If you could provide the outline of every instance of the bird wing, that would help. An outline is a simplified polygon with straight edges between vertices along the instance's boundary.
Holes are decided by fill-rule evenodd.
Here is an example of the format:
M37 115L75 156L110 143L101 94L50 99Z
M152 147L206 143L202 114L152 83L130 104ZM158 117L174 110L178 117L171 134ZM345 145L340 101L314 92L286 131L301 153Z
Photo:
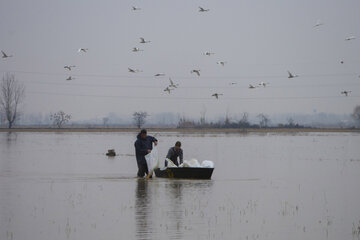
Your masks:
M174 85L174 84L171 78L169 78L170 84L173 85Z
M289 70L288 73L289 77L293 77L293 76Z
M1 51L1 52L3 55L3 57L7 57L7 56L4 51Z
M201 7L199 7L200 11L205 11L205 9Z

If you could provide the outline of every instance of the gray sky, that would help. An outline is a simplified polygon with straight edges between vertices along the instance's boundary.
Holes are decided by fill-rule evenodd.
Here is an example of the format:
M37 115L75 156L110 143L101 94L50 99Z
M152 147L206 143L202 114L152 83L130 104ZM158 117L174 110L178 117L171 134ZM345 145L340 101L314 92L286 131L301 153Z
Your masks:
M71 114L77 120L104 116L111 112L130 115L134 110L144 110L151 113L162 112L174 112L197 118L205 107L209 116L216 116L227 111L231 113L245 112L254 113L310 113L314 111L336 113L351 113L356 104L360 104L360 14L360 0L289 1L247 0L214 1L122 0L103 1L77 0L50 1L46 0L21 1L17 0L0 0L0 49L15 57L0 60L0 72L12 71L26 86L25 112L53 112L61 109ZM162 90L168 85L168 76L181 86L169 95ZM249 84L255 85L262 81L271 83L267 87L254 90L248 89ZM144 72L133 74L128 72L127 67L140 69ZM301 77L287 79L287 69ZM218 101L210 96L216 92L225 94ZM191 69L201 69L201 77L189 73ZM351 96L346 98L339 93L344 90L352 91ZM77 65L70 73L64 69L64 65ZM83 54L77 53L79 47L89 48L88 52ZM198 5L211 10L205 13L198 12ZM150 41L147 45L139 43L140 36ZM317 28L313 27L318 19L325 24ZM216 52L214 56L203 56L204 51ZM152 76L161 71L167 76L158 78ZM145 50L137 53L131 52L134 46ZM352 35L358 38L349 42L343 39ZM131 6L141 7L141 11L132 11ZM223 68L216 61L227 61ZM72 81L64 80L71 75L76 78ZM231 87L229 82L237 82Z

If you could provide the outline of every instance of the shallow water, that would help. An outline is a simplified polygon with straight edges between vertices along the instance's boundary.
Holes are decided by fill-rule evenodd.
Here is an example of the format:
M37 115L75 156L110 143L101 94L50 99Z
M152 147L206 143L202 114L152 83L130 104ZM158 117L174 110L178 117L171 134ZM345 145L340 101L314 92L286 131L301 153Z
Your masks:
M159 140L159 153L165 156L167 149L177 140L182 140L185 159L213 160L215 164L212 180L182 180L160 179L143 180L134 178L137 170L133 144L136 135L129 133L0 133L0 239L194 239L360 239L360 147L360 133L307 133L287 134L267 133L258 134L195 134L161 133L155 135ZM113 147L119 155L113 158L106 157L104 152Z

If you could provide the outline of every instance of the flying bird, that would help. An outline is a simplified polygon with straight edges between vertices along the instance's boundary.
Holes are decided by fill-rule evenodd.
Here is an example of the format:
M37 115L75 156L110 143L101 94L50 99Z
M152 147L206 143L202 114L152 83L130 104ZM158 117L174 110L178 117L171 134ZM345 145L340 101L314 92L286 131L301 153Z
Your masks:
M356 37L354 36L350 36L344 39L347 41L348 41L356 39Z
M3 55L2 58L7 59L5 58L14 57L12 55L8 55L3 51L1 51L2 55Z
M316 24L312 27L318 27L324 24L319 20L317 20Z
M166 91L170 94L173 89L171 89L168 87L167 87L163 90Z
M141 8L134 6L132 6L132 10L134 11L138 10L141 10Z
M136 52L143 51L143 50L136 47L134 47L132 51L132 52Z
M200 70L199 70L193 69L195 70L191 70L190 73L196 73L199 77L200 75Z
M203 53L203 55L210 56L216 54L208 51L207 51Z
M230 82L232 83L229 83L229 85L236 85L238 83L234 82Z
M265 82L261 82L260 81L259 86L263 86L264 88L268 85L266 84L270 84Z
M180 84L174 84L174 83L170 77L169 79L170 83L169 87L178 88L176 87Z
M66 65L65 67L64 65L64 68L69 70L69 71L73 70L71 69L77 66L74 65L71 65L70 67L70 65Z
M140 43L148 43L152 41L146 41L142 36L140 39Z
M199 6L199 12L207 12L211 9L205 9Z
M254 89L258 87L259 86L254 86L251 84L249 84L249 89Z
M128 68L128 71L132 73L143 72L141 70Z
M347 96L352 92L350 91L342 91L341 94L345 94L343 95Z
M164 76L166 75L163 73L158 73L154 75L155 77Z
M293 75L289 70L288 73L288 78L294 78L299 76L297 75Z
M70 76L65 80L70 81L76 79Z
M220 98L218 97L224 94L215 93L211 95L214 97L216 97L216 99Z
M88 50L88 48L79 48L78 51L79 53L82 52L86 53Z
M216 63L223 66L228 62L222 61L219 61L217 62Z

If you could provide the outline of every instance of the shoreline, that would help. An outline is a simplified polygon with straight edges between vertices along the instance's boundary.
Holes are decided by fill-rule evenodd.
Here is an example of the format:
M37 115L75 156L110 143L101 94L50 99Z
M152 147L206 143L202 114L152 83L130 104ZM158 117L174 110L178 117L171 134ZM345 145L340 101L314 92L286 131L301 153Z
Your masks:
M360 133L360 129L332 128L262 128L258 129L254 128L243 129L227 128L164 128L150 127L146 129L150 132L166 132L187 133L191 134L192 133L250 133L297 133L320 132L349 132ZM83 128L79 127L75 128L52 128L22 127L7 129L9 128L0 128L0 132L66 132L74 133L79 132L112 132L135 133L139 132L139 129L133 128L93 128Z

